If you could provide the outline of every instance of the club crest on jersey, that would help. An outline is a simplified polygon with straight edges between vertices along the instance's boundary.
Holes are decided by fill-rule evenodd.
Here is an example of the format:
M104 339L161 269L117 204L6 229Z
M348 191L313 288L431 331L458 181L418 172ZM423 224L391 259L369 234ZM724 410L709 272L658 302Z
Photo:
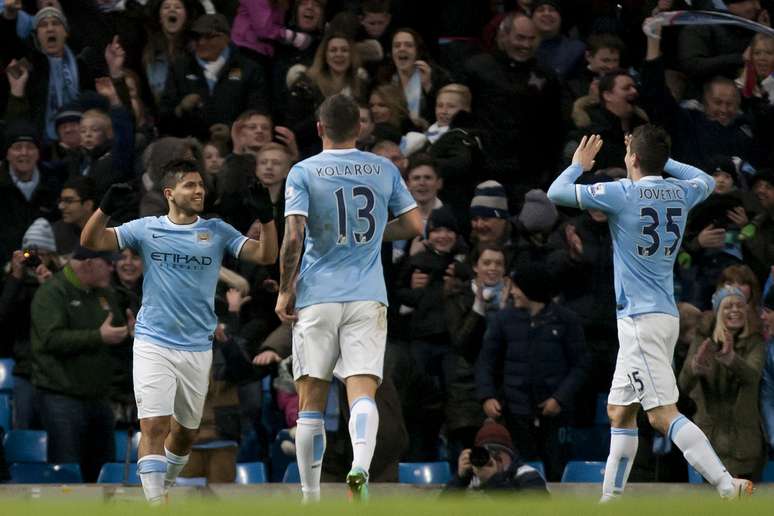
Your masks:
M596 197L598 195L603 195L605 192L605 184L603 183L597 183L595 184L590 186L590 193L592 197Z
M203 246L207 246L211 245L211 235L209 231L198 231L196 234L196 240L198 244Z

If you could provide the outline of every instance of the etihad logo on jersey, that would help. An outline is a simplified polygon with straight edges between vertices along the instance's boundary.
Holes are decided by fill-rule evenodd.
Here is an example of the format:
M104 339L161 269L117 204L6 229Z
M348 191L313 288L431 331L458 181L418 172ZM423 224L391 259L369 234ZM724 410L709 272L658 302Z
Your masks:
M315 169L318 177L347 176L381 175L382 170L381 165L367 163L347 165L339 166L341 165L332 166L318 167Z
M684 200L684 192L680 189L669 189L650 187L642 187L639 191L639 199L666 201Z
M185 255L176 253L156 252L151 252L151 259L159 265L163 267L185 270L203 270L207 267L213 264L213 259L208 256Z

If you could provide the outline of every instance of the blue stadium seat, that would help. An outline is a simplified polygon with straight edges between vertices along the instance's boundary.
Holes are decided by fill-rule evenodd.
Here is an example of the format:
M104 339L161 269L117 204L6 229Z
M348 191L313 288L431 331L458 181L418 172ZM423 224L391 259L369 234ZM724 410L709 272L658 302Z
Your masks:
M603 481L605 465L605 462L579 461L571 461L567 463L560 482L567 483L600 483Z
M125 484L140 485L140 480L137 471L137 463L128 463L128 478L125 482L126 477L125 472L125 463L105 463L102 467L96 483L105 484Z
M282 479L282 483L300 483L300 475L298 467L296 462L292 462L288 464Z
M704 479L698 471L693 468L689 463L688 466L688 482L692 484L700 484L704 483Z
M124 430L114 432L115 447L116 452L114 461L122 463L126 461L126 455L128 446L127 431ZM138 458L137 452L141 435L139 431L132 434L129 462L136 462Z
M0 392L5 392L9 393L12 392L14 383L12 374L13 368L15 363L13 359L0 359Z
M76 463L56 464L26 463L15 463L10 466L11 481L14 483L25 484L57 484L82 483L82 478L80 466Z
M207 477L179 477L175 481L175 486L190 487L203 487L207 486Z
M399 482L410 484L446 484L451 478L451 471L448 462L429 462L425 463L399 463Z
M45 431L27 430L11 430L6 435L4 441L4 446L7 463L47 463L47 435Z
M547 478L545 476L545 470L544 463L541 461L529 461L531 462L526 462L527 465L531 466L537 470L543 478L543 479Z
M241 463L236 465L236 478L235 482L238 484L259 484L267 482L267 474L265 465L261 462L253 462L251 463Z
M11 429L12 419L12 408L11 403L10 396L6 394L0 394L0 427L6 432Z
M767 462L762 473L761 482L764 483L774 483L774 459Z

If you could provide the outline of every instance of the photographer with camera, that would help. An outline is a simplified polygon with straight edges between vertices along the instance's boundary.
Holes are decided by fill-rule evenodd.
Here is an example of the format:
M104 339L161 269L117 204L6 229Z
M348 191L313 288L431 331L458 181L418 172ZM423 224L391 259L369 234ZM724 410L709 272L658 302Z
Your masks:
M514 492L523 491L535 494L548 494L545 480L536 469L522 461L514 447L508 430L502 425L491 420L487 420L476 434L473 447L462 451L459 457L456 475L447 483L444 494L458 494L464 490L471 489L487 492Z
M6 268L2 291L0 295L0 331L5 337L0 352L0 356L9 356L14 358L14 406L13 429L31 429L40 428L40 424L35 399L35 391L31 381L32 370L30 353L30 306L33 297L39 286L46 282L61 268L52 227L45 218L37 218L27 230L22 239L22 248L14 252Z
M588 374L588 359L581 320L571 311L551 301L552 277L546 265L535 262L520 268L515 276L512 290L515 306L507 306L496 313L493 319L489 322L475 369L477 393L487 417L503 418L525 460L542 460L546 467L546 478L551 481L559 481L568 457L567 445L560 440L560 429L570 423L576 397Z

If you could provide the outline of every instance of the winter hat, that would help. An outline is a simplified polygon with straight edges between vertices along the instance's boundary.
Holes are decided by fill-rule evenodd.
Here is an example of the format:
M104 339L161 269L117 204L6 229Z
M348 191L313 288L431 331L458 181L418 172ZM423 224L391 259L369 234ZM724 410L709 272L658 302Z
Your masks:
M48 6L38 11L34 17L33 22L33 30L37 30L40 23L45 19L51 17L58 19L63 25L66 31L69 32L69 25L67 20L64 14L58 8Z
M459 234L459 226L450 208L443 206L433 210L428 219L426 226L426 233L428 234L432 231L439 228L446 228L458 234Z
M473 445L479 447L489 445L495 445L504 447L512 451L514 449L511 436L506 427L489 419L483 425L476 434Z
M736 167L732 159L729 157L717 155L710 158L707 163L707 168L706 172L711 175L717 172L725 172L731 176L735 186L739 187L739 175Z
M547 232L555 225L558 218L558 213L556 208L553 203L549 200L545 192L538 189L532 189L525 196L525 201L518 218L526 230L531 233L540 233Z
M750 189L754 188L757 182L761 181L765 181L774 187L774 170L768 169L762 169L757 172L752 178L750 184Z
M711 300L714 313L717 313L723 300L728 297L735 296L741 298L746 304L747 300L746 297L742 291L738 288L731 285L725 285L716 291L713 295Z
M80 103L76 101L71 101L62 106L62 107L56 115L54 121L55 127L68 122L78 122L81 120L83 113Z
M46 219L41 217L36 219L27 229L23 236L22 243L22 249L36 248L40 251L56 253L57 251L55 239L52 226Z
M7 128L5 134L6 149L15 143L24 141L34 143L38 148L40 145L36 128L30 123L24 120L19 120L10 123Z
M553 294L553 279L544 265L539 262L531 262L519 266L512 276L513 281L529 300L536 302L545 303L550 302Z
M557 0L538 0L533 3L532 10L533 14L540 6L549 5L561 13L561 3Z
M503 185L493 180L489 180L479 184L476 188L470 207L470 213L472 218L478 217L487 218L496 218L507 219L509 216L507 195Z
M117 253L106 251L97 251L78 245L75 249L72 255L72 259L77 260L83 260L100 258L109 263L112 264Z

